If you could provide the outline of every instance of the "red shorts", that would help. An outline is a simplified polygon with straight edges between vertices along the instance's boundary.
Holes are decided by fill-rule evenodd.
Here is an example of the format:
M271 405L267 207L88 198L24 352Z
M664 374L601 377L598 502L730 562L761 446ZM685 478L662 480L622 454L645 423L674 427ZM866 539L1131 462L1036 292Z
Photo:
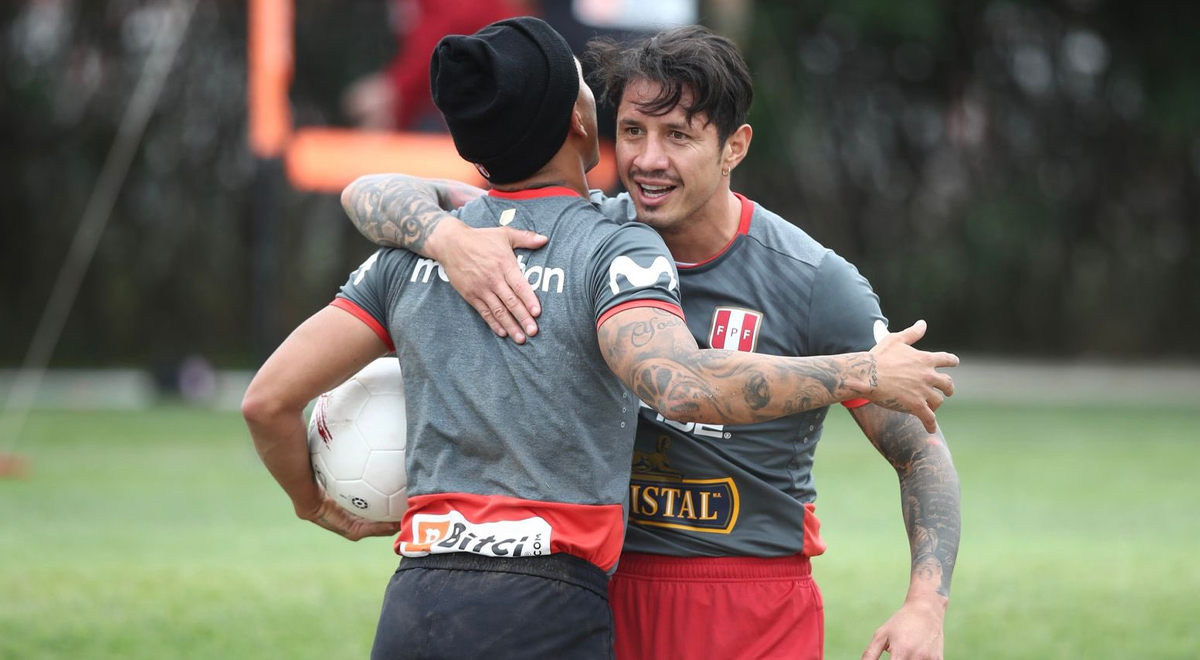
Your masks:
M820 591L812 578L808 557L799 556L769 559L744 557L686 558L623 552L618 569L609 582L610 603L615 618L616 660L821 660L823 654L823 606Z

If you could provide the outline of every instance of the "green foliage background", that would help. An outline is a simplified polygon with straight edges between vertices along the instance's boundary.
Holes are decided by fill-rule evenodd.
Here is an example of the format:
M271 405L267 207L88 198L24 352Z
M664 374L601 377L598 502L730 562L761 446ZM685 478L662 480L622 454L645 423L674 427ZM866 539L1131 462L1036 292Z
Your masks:
M1194 62L1200 61L1200 4L1070 0L937 2L748 0L752 19L739 39L757 80L751 156L735 173L735 187L795 222L858 265L880 293L885 313L899 322L928 318L939 346L963 352L1081 357L1196 358L1192 331L1200 322L1200 86ZM202 354L220 366L251 367L286 331L323 304L371 248L353 233L332 196L282 191L278 259L266 272L269 297L255 293L252 243L267 175L246 149L246 14L242 1L201 0L174 70L127 180L56 355L54 365L148 365L168 369L186 355ZM0 279L0 366L14 366L23 356L147 54L151 30L164 16L164 3L127 0L19 2L0 5ZM395 50L384 0L297 3L293 113L297 124L344 125L338 95L355 77L380 67Z

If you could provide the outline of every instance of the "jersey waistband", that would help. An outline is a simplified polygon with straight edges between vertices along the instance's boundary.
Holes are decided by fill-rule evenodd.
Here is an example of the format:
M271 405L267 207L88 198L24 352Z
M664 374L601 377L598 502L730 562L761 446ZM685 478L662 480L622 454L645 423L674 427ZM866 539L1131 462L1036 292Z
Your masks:
M516 558L483 556L470 553L431 554L423 557L404 557L396 570L433 569L497 572L526 575L559 581L592 591L607 600L607 590L608 576L604 571L587 560L564 553L535 557Z
M748 580L805 578L811 576L811 564L807 556L797 555L774 558L744 557L682 557L630 552L626 552L621 555L616 574L629 577L653 578L677 580Z

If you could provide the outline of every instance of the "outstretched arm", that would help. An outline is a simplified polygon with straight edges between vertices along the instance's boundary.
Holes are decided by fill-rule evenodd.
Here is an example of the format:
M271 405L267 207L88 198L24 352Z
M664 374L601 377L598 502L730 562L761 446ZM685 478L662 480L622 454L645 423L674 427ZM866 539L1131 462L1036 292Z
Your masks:
M935 369L957 365L958 358L948 353L926 353L910 346L925 333L923 321L902 332L889 335L871 351L824 357L782 357L735 351L700 349L681 317L653 307L636 307L617 313L603 323L598 332L599 345L611 370L645 403L674 421L737 424L760 422L860 397L918 415L931 428L937 428L934 411L953 390L951 378Z
M915 417L869 405L851 411L856 421L875 447L895 469L899 478L903 516L909 539L911 558L910 586L903 606L874 635L862 658L866 660L876 660L887 650L893 658L908 660L941 660L943 656L943 622L959 545L961 526L959 481L948 447L940 430L928 432Z
M534 318L541 314L538 300L518 265L512 251L517 248L539 249L547 239L532 232L504 227L472 230L447 212L484 194L484 190L457 181L426 179L398 174L379 174L360 177L343 190L341 200L344 209L359 232L378 245L407 249L440 262L455 290L474 307L498 336L511 337L519 344L538 332Z

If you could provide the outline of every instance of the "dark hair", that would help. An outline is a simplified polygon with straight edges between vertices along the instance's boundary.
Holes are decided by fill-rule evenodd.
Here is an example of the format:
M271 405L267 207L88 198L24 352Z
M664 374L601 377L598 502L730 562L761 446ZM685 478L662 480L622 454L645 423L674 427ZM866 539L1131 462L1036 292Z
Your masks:
M607 38L591 40L585 58L596 66L594 77L603 99L614 108L618 107L627 85L641 78L662 85L658 97L639 105L643 112L656 116L666 114L680 104L685 90L692 94L692 104L682 106L690 123L695 115L703 114L707 123L715 124L721 145L744 122L753 96L752 83L748 68L733 42L701 26L677 27L631 43L622 43Z

